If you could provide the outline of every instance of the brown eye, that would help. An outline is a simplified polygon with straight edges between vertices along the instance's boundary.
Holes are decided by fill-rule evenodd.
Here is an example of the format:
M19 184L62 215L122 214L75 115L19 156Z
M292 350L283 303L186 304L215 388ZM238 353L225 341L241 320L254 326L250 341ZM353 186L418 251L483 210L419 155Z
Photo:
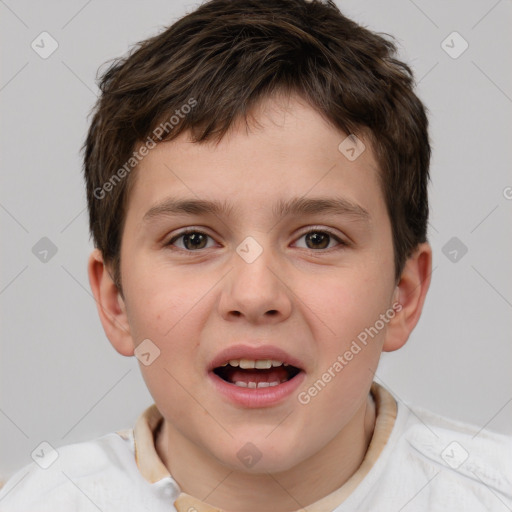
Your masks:
M183 233L173 238L168 244L168 245L177 247L184 250L191 251L199 250L207 248L214 246L214 242L212 238L208 235L202 232L190 231L191 232Z
M338 247L340 249L348 245L343 240L331 232L324 230L312 230L301 235L294 244L294 246L305 249L316 250L333 249Z
M323 249L328 248L331 237L329 234L322 232L312 232L305 235L305 241L308 248L313 249Z
M207 236L200 233L194 233L188 234L183 236L183 242L185 247L190 250L197 249L201 249L205 247L207 242Z

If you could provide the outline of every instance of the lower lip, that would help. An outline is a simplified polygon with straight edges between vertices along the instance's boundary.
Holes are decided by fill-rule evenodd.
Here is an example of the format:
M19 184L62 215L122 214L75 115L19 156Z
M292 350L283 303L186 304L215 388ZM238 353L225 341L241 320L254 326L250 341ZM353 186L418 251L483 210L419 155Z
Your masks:
M275 405L287 398L298 388L305 378L305 374L303 370L291 379L287 381L274 386L262 388L246 388L237 386L227 382L211 371L208 375L216 389L230 401L240 406L248 408L260 408Z

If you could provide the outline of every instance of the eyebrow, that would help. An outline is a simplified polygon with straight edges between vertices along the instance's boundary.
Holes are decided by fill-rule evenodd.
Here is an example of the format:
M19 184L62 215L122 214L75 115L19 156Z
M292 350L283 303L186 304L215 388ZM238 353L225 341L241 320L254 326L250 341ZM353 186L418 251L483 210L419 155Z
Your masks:
M359 205L344 198L309 198L301 197L285 201L281 200L273 209L274 216L280 218L291 216L318 214L331 214L347 216L359 221L370 222L370 215L368 211ZM196 199L188 199L169 198L150 208L143 217L143 222L148 222L156 218L182 214L195 215L211 215L228 217L233 213L234 207L225 201L216 201Z

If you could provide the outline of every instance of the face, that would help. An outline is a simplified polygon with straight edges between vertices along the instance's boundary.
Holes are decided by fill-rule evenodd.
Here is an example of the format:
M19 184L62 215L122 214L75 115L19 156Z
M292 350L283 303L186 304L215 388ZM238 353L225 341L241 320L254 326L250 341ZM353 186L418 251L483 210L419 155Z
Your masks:
M258 471L285 471L319 452L340 434L365 402L388 329L388 320L394 316L395 283L391 228L377 174L377 164L369 144L354 161L351 150L343 152L338 148L347 135L333 128L317 112L296 98L263 102L254 113L257 124L235 126L219 143L192 143L186 136L158 145L140 162L129 201L121 248L121 276L130 336L135 347L145 340L149 360L159 356L141 370L148 387L169 428L200 451L229 467L243 469L244 456L263 456L257 466Z

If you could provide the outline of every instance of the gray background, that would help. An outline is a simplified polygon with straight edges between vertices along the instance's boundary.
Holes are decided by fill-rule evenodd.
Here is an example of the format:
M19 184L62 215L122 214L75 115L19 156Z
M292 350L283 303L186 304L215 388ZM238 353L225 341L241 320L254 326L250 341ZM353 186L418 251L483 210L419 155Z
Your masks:
M1 73L0 77L1 127L0 219L2 236L0 282L1 331L0 481L31 460L30 453L44 440L57 447L133 425L138 414L152 401L140 375L136 359L118 356L104 335L89 288L85 265L90 249L79 149L86 134L88 113L96 98L95 76L99 65L126 52L130 45L153 34L195 6L197 2L162 0L140 2L120 0L60 1L0 0ZM430 239L434 252L433 282L420 323L404 349L384 356L376 376L401 400L492 430L512 432L511 342L512 304L511 236L512 188L511 161L512 81L510 64L512 1L367 1L338 1L342 11L370 28L397 36L403 58L413 66L419 83L418 92L430 110L433 148ZM42 31L48 31L60 46L49 58L43 60L30 46ZM58 250L44 263L31 250L42 237L48 237ZM443 41L456 30L470 46L457 59L447 54L461 51L463 42L455 36ZM453 236L461 241L444 249ZM468 250L462 257L461 242Z

